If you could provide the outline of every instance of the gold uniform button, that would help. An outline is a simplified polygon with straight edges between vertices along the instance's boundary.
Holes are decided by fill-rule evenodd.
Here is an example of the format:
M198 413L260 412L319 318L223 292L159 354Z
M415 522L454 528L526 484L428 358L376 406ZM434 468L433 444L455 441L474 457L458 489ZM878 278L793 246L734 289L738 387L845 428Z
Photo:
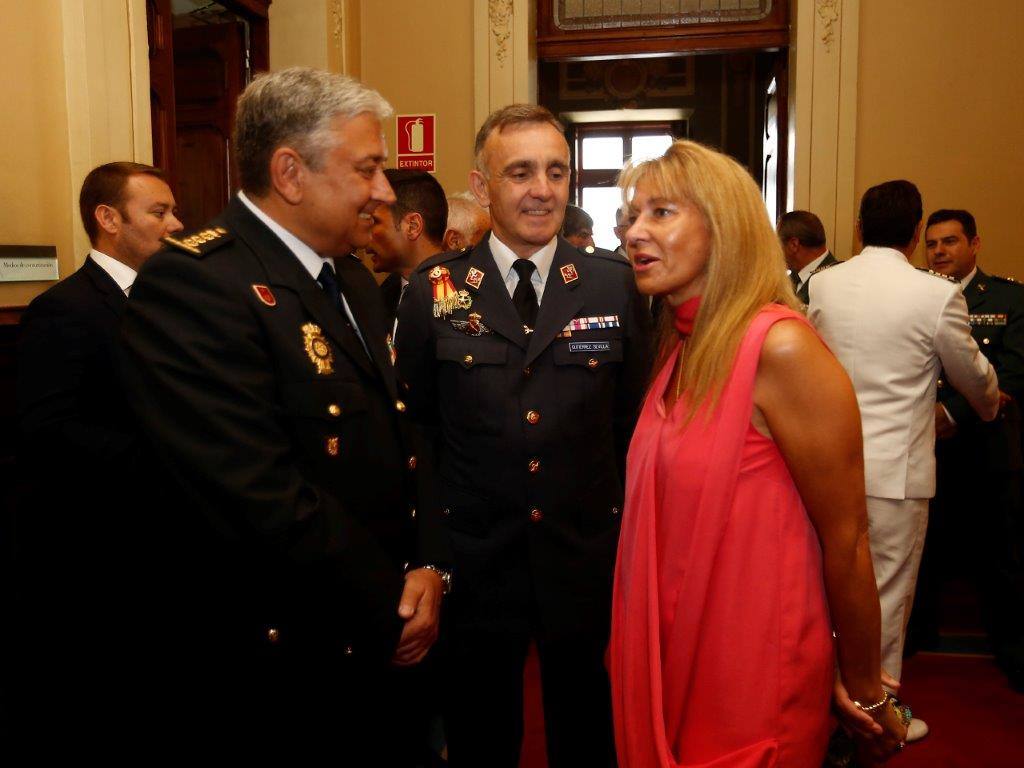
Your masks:
M267 631L266 635L267 639L270 643L275 644L279 641L280 636L279 629L271 627Z
M325 448L327 454L331 456L337 456L339 453L339 448L340 444L339 437L335 436L331 436L326 439Z
M621 510L617 507L613 507L611 510L612 515L618 515L620 511Z
M937 388L940 389L944 387L944 383L943 379L939 378L937 381Z
M410 513L410 518L414 520L415 520L416 516L416 510L415 508L411 508Z
M587 362L587 366L592 369L596 369L600 363L596 358L590 357Z
M396 400L395 407L398 412L403 413L406 411L406 404L400 400Z
M540 413L534 410L528 410L525 416L526 420L529 424L534 425L538 423L540 419Z
M417 466L417 457L414 455L410 456L407 462L407 465L410 470L415 470Z
M528 471L531 473L537 473L540 469L541 463L539 459L531 459L528 463Z
M988 338L983 338L983 344L987 345L990 344L990 339Z
M466 354L463 359L463 363L468 367L473 365L474 359L471 354Z
M337 404L331 403L327 409L330 416L336 417L341 415L342 411L341 407Z
M532 373L532 369L529 367L527 367L523 369L523 373L524 377L529 377Z
M441 513L445 516L449 516L450 514L450 508L443 508Z
M530 518L532 522L540 522L543 518L543 514L540 509L535 508L530 511Z

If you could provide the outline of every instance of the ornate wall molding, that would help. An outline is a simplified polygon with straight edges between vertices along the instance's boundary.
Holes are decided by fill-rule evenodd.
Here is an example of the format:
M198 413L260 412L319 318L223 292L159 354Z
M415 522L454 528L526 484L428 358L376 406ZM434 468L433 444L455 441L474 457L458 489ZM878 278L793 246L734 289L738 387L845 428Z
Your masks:
M839 20L841 13L841 7L840 0L816 0L816 9L817 15L821 21L821 33L820 37L821 41L824 45L826 52L831 52L832 46L835 36L834 24Z
M511 31L513 12L513 0L489 0L488 9L489 29L495 43L495 57L499 64L503 68L508 57L508 42L511 35Z

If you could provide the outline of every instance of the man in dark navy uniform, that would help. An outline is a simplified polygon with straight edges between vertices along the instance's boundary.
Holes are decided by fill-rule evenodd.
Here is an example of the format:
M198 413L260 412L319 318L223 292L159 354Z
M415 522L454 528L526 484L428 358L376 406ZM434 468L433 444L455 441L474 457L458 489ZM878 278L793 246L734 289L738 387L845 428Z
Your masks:
M935 629L937 603L942 581L949 577L970 577L978 585L983 611L996 659L1016 688L1024 691L1024 585L1020 557L1021 506L1020 489L1022 470L1020 404L1024 398L1024 287L1014 281L985 274L976 263L981 244L974 217L966 210L936 210L928 219L925 238L929 268L959 280L968 307L973 338L997 371L1000 389L1013 399L994 422L983 422L954 388L940 384L936 413L937 492L927 539L924 568L927 584L919 594L924 609L917 630Z
M491 212L493 230L475 248L429 258L413 275L399 314L398 347L400 373L414 418L436 430L441 499L454 550L453 588L446 621L447 660L446 723L451 766L517 766L522 735L523 667L530 643L535 641L540 657L549 764L553 766L608 765L614 762L609 689L603 659L609 633L611 584L623 498L624 459L649 370L649 319L646 302L636 292L629 263L603 249L588 253L557 237L568 195L569 151L558 121L543 107L514 105L491 114L476 136L476 168L469 178L475 195Z
M417 454L384 339L384 310L372 275L347 253L368 242L373 209L395 199L382 171L386 153L380 123L391 111L380 95L341 75L294 67L257 78L239 100L234 142L242 189L219 218L195 235L165 239L171 248L156 255L139 276L124 320L125 374L139 418L167 471L174 512L164 520L162 547L167 626L189 635L174 638L175 653L160 659L174 671L164 689L189 697L175 740L212 730L219 739L303 746L326 743L346 765L414 765L419 693L411 678L436 637L441 596L447 580L445 538L429 509L415 503L414 491L432 475Z

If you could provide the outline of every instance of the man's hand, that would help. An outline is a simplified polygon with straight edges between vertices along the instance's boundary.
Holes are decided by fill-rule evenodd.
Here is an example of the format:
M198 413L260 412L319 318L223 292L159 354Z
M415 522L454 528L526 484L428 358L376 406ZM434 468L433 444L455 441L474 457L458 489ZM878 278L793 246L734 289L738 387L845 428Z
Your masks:
M936 402L935 409L935 423L936 437L939 439L946 439L951 437L956 434L956 427L950 420L945 408L940 404Z
M437 639L442 589L441 577L435 572L425 568L418 568L406 574L405 585L398 609L399 616L406 621L398 646L392 659L392 663L398 666L411 666L421 661Z

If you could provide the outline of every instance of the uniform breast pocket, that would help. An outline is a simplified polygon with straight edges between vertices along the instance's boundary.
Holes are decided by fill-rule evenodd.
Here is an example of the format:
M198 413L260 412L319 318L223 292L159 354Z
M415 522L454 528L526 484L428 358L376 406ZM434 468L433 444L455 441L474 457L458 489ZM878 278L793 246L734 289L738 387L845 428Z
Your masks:
M580 419L580 423L589 423L596 418L611 420L614 401L615 379L623 359L623 344L621 336L606 334L591 339L574 337L567 340L558 340L552 349L553 360L560 373L559 379L566 384L560 386L561 391L574 393L569 407L576 408L575 416Z
M444 421L456 427L480 431L490 434L499 434L503 427L507 405L504 393L505 368L508 352L506 344L498 339L464 338L441 338L437 340L436 353L439 366L438 387L441 413Z
M296 441L310 456L335 460L344 460L348 457L365 456L369 435L367 398L360 385L353 383L321 381L315 386L306 385L300 395L289 398L286 408L289 425Z

